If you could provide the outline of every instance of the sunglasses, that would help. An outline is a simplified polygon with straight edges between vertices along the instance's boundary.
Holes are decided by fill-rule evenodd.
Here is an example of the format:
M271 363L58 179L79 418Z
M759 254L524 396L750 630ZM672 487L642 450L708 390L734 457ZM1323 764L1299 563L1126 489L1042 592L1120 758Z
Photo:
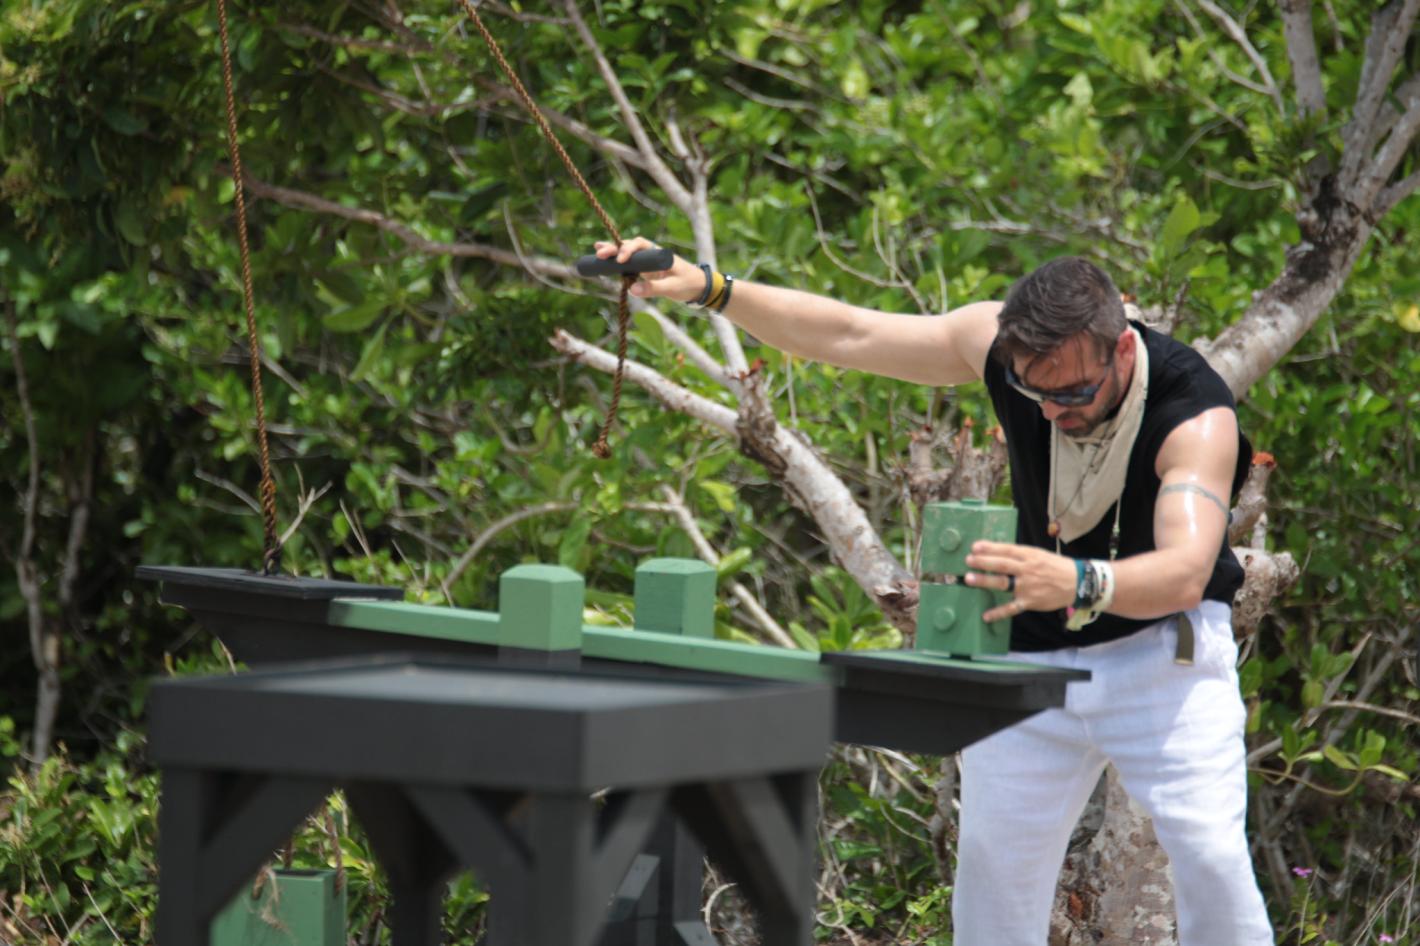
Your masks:
M1009 363L1005 364L1005 379L1010 386L1027 398L1035 402L1040 403L1048 401L1062 406L1071 407L1085 406L1091 403L1100 389L1108 378L1108 368L1113 362L1113 353L1106 367L1106 372L1099 382L1072 389L1046 391L1033 388L1026 384L1017 376Z

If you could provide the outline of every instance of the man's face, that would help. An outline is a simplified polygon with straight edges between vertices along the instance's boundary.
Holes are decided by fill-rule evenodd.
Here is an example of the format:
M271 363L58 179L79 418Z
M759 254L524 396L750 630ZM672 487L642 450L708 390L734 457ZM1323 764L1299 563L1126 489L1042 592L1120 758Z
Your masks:
M1084 436L1099 426L1118 403L1133 366L1133 347L1123 340L1133 335L1128 332L1111 350L1102 352L1094 341L1083 335L1072 338L1052 353L1032 359L1019 356L1013 359L1013 373L1032 391L1045 394L1075 392L1098 385L1090 402L1080 405L1062 405L1048 398L1037 403L1044 417L1062 432L1074 436Z

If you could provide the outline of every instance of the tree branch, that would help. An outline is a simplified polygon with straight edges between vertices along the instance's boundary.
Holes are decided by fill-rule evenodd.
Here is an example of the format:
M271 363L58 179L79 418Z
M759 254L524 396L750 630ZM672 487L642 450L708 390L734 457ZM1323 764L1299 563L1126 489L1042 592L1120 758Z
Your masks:
M639 150L614 139L596 133L588 126L580 121L554 109L539 104L539 109L550 124L565 131L594 148L615 159L648 172L648 164L645 157ZM512 89L486 77L475 76L474 81L482 90L502 100L517 101L516 94ZM521 121L529 121L520 108L514 117Z
M1385 141L1357 182L1355 202L1364 207L1374 207L1376 198L1406 154L1420 129L1420 85L1411 90L1407 99L1401 103L1406 109L1391 129ZM1373 215L1371 219L1379 219Z
M666 501L665 508L675 517L703 560L709 564L718 567L721 557L709 542L683 499L667 484L662 484L660 490ZM753 594L740 582L732 580L729 584L732 593L759 626L780 646L798 650L797 642L772 618Z
M1379 194L1373 206L1375 219L1380 219L1400 202L1420 188L1420 169L1396 183L1389 186Z
M1420 0L1392 0L1372 15L1370 32L1367 38L1356 100L1351 117L1342 130L1343 151L1338 180L1342 193L1348 192L1364 172L1374 145L1382 135L1376 128L1377 118L1385 106L1386 92L1420 6Z
M427 239L406 224L371 209L348 207L307 192L273 185L248 176L244 180L246 188L254 196L270 200L287 207L328 215L372 226L398 238L416 251L425 254L485 259L505 265L526 268L540 275L571 279L575 277L575 268L565 263L545 257L521 257L513 251L490 245L470 242L444 242Z
M1291 65L1299 110L1303 117L1326 113L1326 102L1312 24L1312 0L1281 0L1280 5L1287 51Z
M1285 106L1277 86L1264 59L1248 38L1242 26L1212 0L1197 0L1201 9L1217 22L1226 34L1238 44L1262 78L1263 92L1272 98L1279 114L1285 114Z
M910 627L916 604L911 575L894 558L843 481L802 438L775 421L767 409L744 419L732 410L682 388L646 366L630 360L625 365L625 378L645 389L668 408L683 413L737 438L742 451L763 464L793 502L814 519L837 562L874 598L891 622L900 627ZM575 360L608 374L615 369L616 357L562 330L551 339L552 346ZM752 402L748 396L741 406Z
M675 322L664 314L656 307L649 304L643 299L632 297L631 302L633 311L645 313L654 320L670 341L678 348L705 374L720 385L737 394L743 389L740 383L729 375L721 364L717 362Z
M441 590L446 600L451 606L455 605L450 589L481 551L501 532L518 523L537 516L558 512L572 511L580 508L580 504L573 502L549 502L525 507L495 521L485 528L459 557L441 582Z
M621 113L624 122L643 157L645 169L676 204L688 213L691 197L690 192L663 162L604 53L578 9L575 0L564 0L568 15L580 38L594 58L596 65Z

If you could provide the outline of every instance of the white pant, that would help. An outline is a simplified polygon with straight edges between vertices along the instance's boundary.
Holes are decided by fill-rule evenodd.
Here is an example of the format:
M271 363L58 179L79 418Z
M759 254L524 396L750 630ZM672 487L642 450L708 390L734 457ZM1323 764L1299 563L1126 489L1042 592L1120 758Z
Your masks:
M1107 762L1114 764L1126 792L1148 812L1173 872L1180 946L1270 946L1274 938L1255 879L1244 830L1246 805L1245 712L1239 693L1229 607L1207 600L1190 616L1195 630L1195 665L1175 665L1176 624L1169 618L1121 640L1083 648L1013 655L1014 659L1092 671L1090 682L1068 684L1065 708L1047 710L964 750L959 861L953 898L954 946L1045 946L1053 897L1071 832Z

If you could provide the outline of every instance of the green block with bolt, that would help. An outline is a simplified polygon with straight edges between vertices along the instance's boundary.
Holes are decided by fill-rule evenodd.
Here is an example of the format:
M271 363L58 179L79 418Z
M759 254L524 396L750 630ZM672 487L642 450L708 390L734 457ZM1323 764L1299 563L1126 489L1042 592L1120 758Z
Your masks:
M1007 653L1010 648L1010 619L1002 619L987 623L982 620L983 613L1011 599L1009 594L957 584L935 584L923 583L920 587L920 599L917 623L916 649L962 656L993 656Z
M967 570L965 558L974 542L980 540L1014 543L1016 535L1016 509L1011 506L988 504L981 500L967 499L959 501L927 504L924 509L921 567L922 574L940 574L963 575Z
M1010 643L1010 619L1003 619L987 623L982 620L983 613L1011 599L1011 594L955 584L921 583L916 649L966 656L987 656L1007 653ZM924 510L921 568L922 574L964 576L969 570L965 560L975 541L1015 542L1017 511L1011 506L988 504L981 500L967 500L928 504Z

